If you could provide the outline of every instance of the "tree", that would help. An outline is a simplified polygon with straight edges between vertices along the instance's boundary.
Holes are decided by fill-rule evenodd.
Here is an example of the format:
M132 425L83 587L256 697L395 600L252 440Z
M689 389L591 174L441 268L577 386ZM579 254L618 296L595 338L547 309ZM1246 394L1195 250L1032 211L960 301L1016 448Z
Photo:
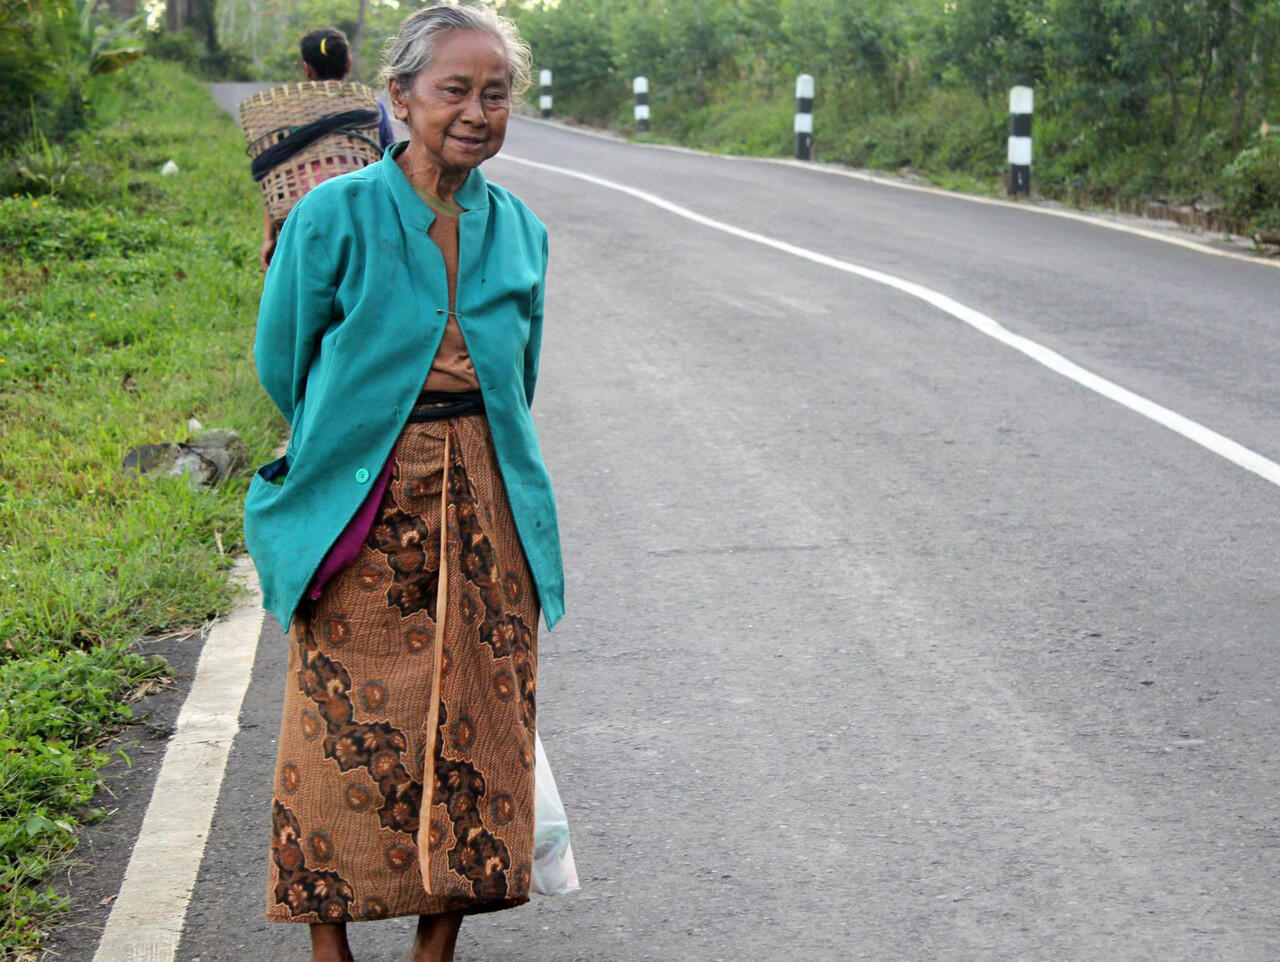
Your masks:
M555 7L534 8L522 14L519 21L522 32L532 47L535 69L552 69L558 103L587 118L610 119L628 92L620 87L613 52L613 43L599 4L593 0L564 0Z

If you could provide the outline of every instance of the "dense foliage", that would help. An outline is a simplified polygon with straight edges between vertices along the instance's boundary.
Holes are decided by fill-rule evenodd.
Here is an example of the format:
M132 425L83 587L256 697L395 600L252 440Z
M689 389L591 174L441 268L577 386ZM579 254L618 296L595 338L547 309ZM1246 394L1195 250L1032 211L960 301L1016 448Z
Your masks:
M816 151L820 159L885 169L911 168L945 184L997 191L1005 166L1008 87L1028 83L1036 92L1034 187L1041 193L1079 203L1131 203L1155 197L1223 210L1244 224L1280 225L1274 160L1280 135L1280 4L1266 0L626 0L488 0L518 21L534 48L537 65L553 69L558 114L585 121L629 128L631 78L642 73L650 79L654 137L713 149L779 155L791 152L794 77L804 71L817 78ZM147 34L152 55L177 60L209 79L292 79L300 75L297 39L314 26L338 25L356 42L356 76L372 81L380 47L404 15L424 0L199 0L191 27L173 34ZM111 20L98 10L94 24L85 27L85 0L0 0L0 52L10 67L0 79L0 151L29 128L33 116L55 134L83 122L95 40L102 46ZM1269 138L1261 133L1264 120L1275 129Z
M280 427L254 377L250 348L261 273L256 263L262 206L247 170L241 135L200 85L171 65L143 59L91 94L79 132L21 152L0 173L0 507L0 958L34 947L61 899L48 885L49 871L73 842L77 825L100 814L86 807L98 786L103 736L132 717L128 694L165 667L134 652L133 643L145 632L196 627L234 601L227 579L228 555L239 550L243 480L196 492L182 479L143 481L121 474L121 456L134 445L187 439L189 418L240 431L259 460L265 460ZM178 171L165 177L160 170L171 159Z
M0 74L0 150L35 130L55 137L83 123L100 80L142 55L141 17L117 22L98 8L98 0L0 0L0 60L6 67Z
M943 180L971 178L993 190L1005 165L1008 87L1029 84L1036 92L1034 183L1042 193L1091 202L1159 195L1228 205L1237 216L1280 223L1280 196L1275 187L1278 129L1266 140L1259 131L1264 119L1280 129L1280 4L1258 0L663 0L561 0L530 7L509 6L533 45L538 65L554 70L557 112L591 122L628 126L631 77L642 73L650 79L654 135L707 147L784 155L790 151L794 76L805 71L817 78L816 149L822 159L883 168L913 167Z

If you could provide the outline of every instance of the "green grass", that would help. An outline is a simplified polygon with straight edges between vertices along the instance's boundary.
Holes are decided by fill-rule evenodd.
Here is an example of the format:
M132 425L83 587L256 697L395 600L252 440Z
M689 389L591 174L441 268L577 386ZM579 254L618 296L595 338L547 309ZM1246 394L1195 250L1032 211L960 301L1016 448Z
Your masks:
M240 550L244 479L193 492L183 479L141 480L121 474L121 459L133 445L187 439L187 418L240 431L255 458L264 459L282 430L255 378L250 351L261 274L256 261L262 211L238 131L200 85L171 64L142 61L115 75L90 128L48 152L28 143L25 155L4 163L0 223L0 586L0 949L8 959L35 948L61 902L47 886L48 872L71 845L98 783L103 735L131 718L125 694L164 668L129 650L143 633L197 626L231 607L235 599L226 577L231 555ZM172 158L179 174L161 177L160 167Z

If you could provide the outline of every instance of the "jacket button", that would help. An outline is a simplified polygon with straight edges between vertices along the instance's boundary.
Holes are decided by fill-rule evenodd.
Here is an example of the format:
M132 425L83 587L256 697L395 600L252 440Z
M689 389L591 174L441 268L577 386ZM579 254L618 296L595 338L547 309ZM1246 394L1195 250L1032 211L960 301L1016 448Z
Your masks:
M355 473L355 479L357 483L362 484L367 483L370 476L369 471L365 468L359 468Z

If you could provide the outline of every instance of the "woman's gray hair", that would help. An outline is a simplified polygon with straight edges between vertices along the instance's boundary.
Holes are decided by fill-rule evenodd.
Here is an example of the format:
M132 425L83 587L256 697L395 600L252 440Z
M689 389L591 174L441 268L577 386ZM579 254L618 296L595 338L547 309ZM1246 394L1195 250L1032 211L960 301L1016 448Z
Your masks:
M384 85L393 78L402 90L407 90L420 72L430 64L434 56L436 41L442 34L457 30L487 31L501 42L506 52L509 66L509 79L513 98L523 93L531 84L531 53L529 45L519 35L514 23L486 6L441 3L415 11L403 20L396 34L384 47L379 80Z

